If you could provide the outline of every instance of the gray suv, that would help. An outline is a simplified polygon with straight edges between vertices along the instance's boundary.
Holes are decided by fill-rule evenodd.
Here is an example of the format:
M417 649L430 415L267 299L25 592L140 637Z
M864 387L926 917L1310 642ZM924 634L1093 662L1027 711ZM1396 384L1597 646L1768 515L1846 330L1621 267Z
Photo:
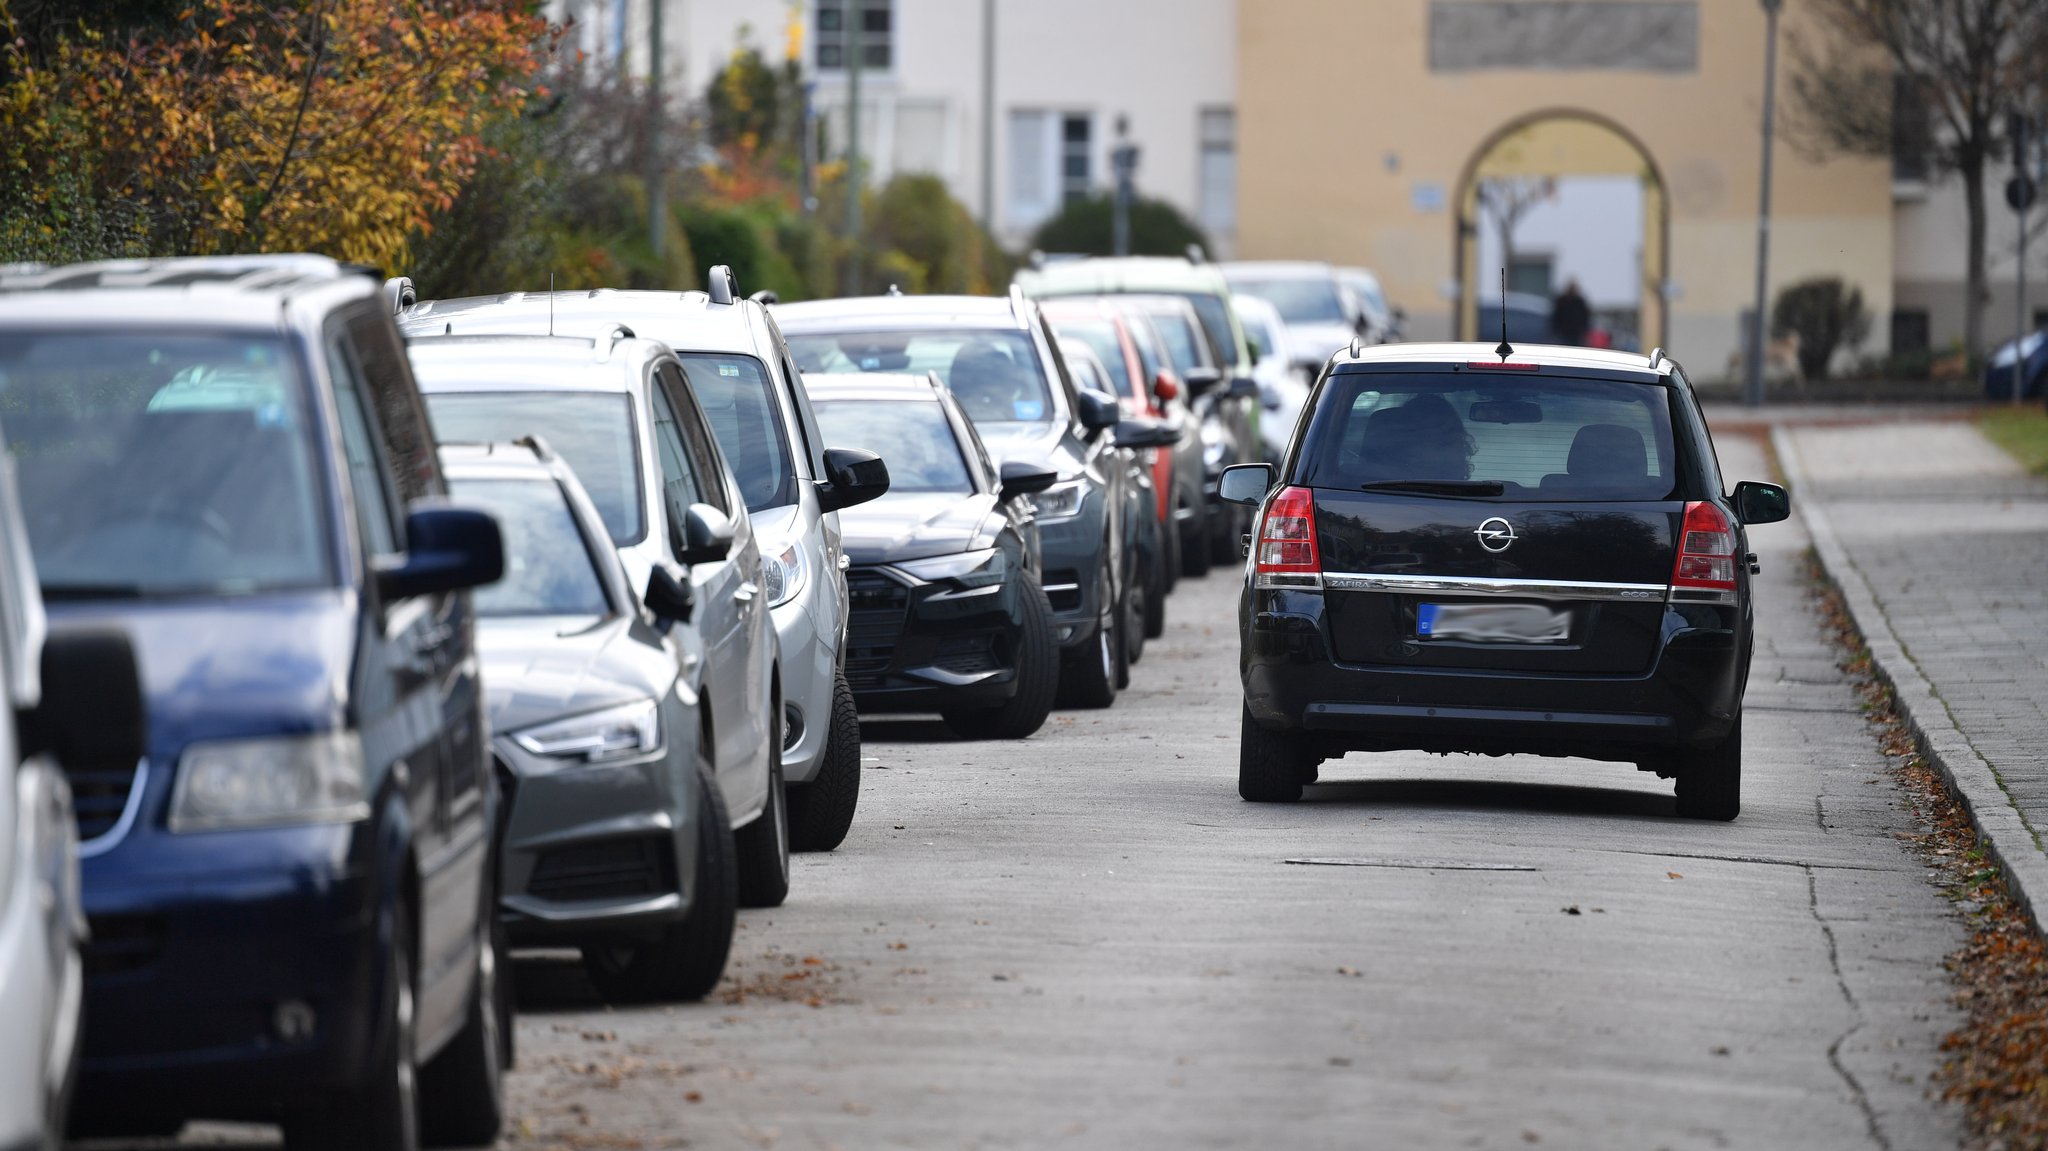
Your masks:
M869 453L826 448L782 336L762 305L737 296L729 269L713 268L708 292L589 290L419 302L403 310L400 325L410 334L544 333L608 336L618 329L665 343L673 351L734 474L763 562L764 597L781 647L779 764L787 789L788 846L797 850L832 850L846 837L857 806L861 755L858 721L843 673L847 599L837 509L874 498L887 488L886 469Z

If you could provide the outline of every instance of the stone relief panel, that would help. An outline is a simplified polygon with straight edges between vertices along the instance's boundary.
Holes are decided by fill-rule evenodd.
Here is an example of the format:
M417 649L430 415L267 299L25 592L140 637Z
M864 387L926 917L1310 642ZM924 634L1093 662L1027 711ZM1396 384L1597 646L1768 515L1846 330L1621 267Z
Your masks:
M1699 16L1696 0L1431 0L1428 57L1433 72L1508 70L1582 71L1588 70L1690 73L1698 70Z

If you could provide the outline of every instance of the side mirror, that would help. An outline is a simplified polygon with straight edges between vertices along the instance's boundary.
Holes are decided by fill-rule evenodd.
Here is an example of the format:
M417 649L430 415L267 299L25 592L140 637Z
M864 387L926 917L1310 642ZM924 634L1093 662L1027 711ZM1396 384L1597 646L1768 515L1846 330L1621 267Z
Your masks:
M1117 424L1114 433L1114 441L1117 448L1138 449L1168 447L1177 444L1180 435L1173 426L1164 421L1141 417L1124 420Z
M1212 390L1223 381L1222 373L1216 368L1197 367L1189 369L1182 373L1182 380L1190 397L1199 397Z
M1258 507L1274 484L1274 470L1271 464L1256 463L1235 465L1225 468L1220 477L1219 498L1226 502Z
M1179 398L1182 393L1180 384L1169 371L1163 369L1157 373L1153 385L1153 390L1156 397L1163 401L1171 401Z
M50 751L68 773L83 774L102 768L131 768L147 751L147 721L144 695L129 635L118 628L82 627L51 630L43 643L40 660L41 702L24 716L23 755Z
M499 580L504 570L503 544L498 522L487 512L438 502L414 504L406 519L407 551L394 563L378 565L373 574L379 595L385 602L470 588Z
M1232 399L1244 399L1258 397L1259 391L1255 378L1248 376L1239 376L1231 379L1225 397Z
M677 548L676 561L687 566L722 561L730 555L735 533L733 522L710 504L691 504L685 515L681 531L681 546Z
M1787 519L1790 513L1789 493L1784 487L1770 483L1743 481L1736 485L1733 499L1739 519L1745 524L1760 524L1778 522Z
M820 505L824 511L836 511L874 500L889 491L890 478L887 466L882 458L869 451L846 448L829 448L824 454L826 480L818 485Z
M1079 421L1085 430L1092 432L1115 426L1121 418L1121 412L1115 400L1089 390L1082 390L1077 392Z
M1045 491L1057 482L1057 473L1038 465L1022 461L1006 461L1001 465L1000 472L999 498L1004 501Z
M676 622L689 622L694 608L694 598L691 589L659 563L652 568L643 598L643 602L659 623Z

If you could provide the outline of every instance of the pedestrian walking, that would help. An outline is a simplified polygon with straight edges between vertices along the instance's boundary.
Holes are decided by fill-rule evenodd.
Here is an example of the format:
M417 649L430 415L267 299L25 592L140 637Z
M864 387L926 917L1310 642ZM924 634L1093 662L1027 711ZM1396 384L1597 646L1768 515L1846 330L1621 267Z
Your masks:
M1563 289L1553 300L1550 324L1553 339L1559 344L1573 346L1585 346L1591 326L1591 311L1586 299L1580 292L1576 279L1568 279Z

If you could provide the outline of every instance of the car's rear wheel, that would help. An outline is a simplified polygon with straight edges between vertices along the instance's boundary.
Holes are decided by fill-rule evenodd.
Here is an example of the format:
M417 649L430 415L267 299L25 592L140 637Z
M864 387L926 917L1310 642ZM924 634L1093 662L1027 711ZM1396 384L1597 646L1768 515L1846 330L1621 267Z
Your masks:
M1121 604L1115 599L1107 568L1099 574L1097 591L1098 619L1094 636L1088 641L1064 651L1060 673L1059 702L1065 706L1089 709L1108 708L1114 704L1119 686L1119 677L1128 678L1127 664L1120 633Z
M1740 814L1741 768L1741 718L1738 714L1725 740L1717 746L1706 750L1682 752L1673 761L1676 778L1676 811L1681 818L1704 820L1731 821Z
M1124 602L1124 613L1120 633L1126 657L1119 682L1120 689L1129 687L1129 668L1141 661L1145 644L1147 607L1151 598L1146 579L1134 571L1128 574Z
M476 1147L490 1144L497 1138L503 1119L502 1097L504 1062L510 1050L505 1036L512 1024L505 987L511 974L502 966L507 958L506 935L493 897L485 905L472 996L463 1030L420 1071L421 1090L419 1106L422 1143L430 1146Z
M1157 638L1163 635L1166 624L1166 599L1173 586L1172 577L1178 570L1179 558L1177 548L1173 543L1177 535L1170 524L1163 530L1161 554L1148 575L1141 633L1148 639Z
M1258 724L1247 707L1242 710L1240 747L1239 790L1242 799L1253 802L1294 802L1300 800L1305 781L1310 778L1317 765L1307 741L1300 733L1271 731Z
M1001 706L982 708L955 708L942 712L943 721L954 733L969 739L1021 739L1038 731L1050 713L1060 682L1059 653L1052 638L1050 605L1036 578L1027 573L1020 579L1019 591L1025 605L1024 618L1018 641L1015 693Z
M836 674L826 742L818 772L809 784L785 787L791 850L802 852L829 852L841 844L848 833L858 804L861 768L861 747L859 721L854 698L843 674Z
M419 1130L416 1049L416 986L413 973L411 909L402 898L393 904L391 943L386 983L380 1003L375 1044L360 1086L327 1106L286 1117L282 1127L287 1151L358 1151L367 1147L387 1151L414 1151L419 1145Z
M695 890L691 911L684 919L668 926L657 940L646 943L611 943L583 948L586 971L602 996L614 1001L699 1000L716 987L724 971L734 930L737 893L734 839L725 805L707 764L700 764Z
M1181 538L1178 525L1170 510L1160 527L1162 542L1162 559L1159 567L1160 617L1163 626L1163 597L1175 590L1182 570Z
M1191 577L1201 577L1206 575L1211 565L1207 510L1197 505L1187 519L1179 521L1179 538L1182 574ZM1179 504L1182 510L1189 510L1184 499Z

